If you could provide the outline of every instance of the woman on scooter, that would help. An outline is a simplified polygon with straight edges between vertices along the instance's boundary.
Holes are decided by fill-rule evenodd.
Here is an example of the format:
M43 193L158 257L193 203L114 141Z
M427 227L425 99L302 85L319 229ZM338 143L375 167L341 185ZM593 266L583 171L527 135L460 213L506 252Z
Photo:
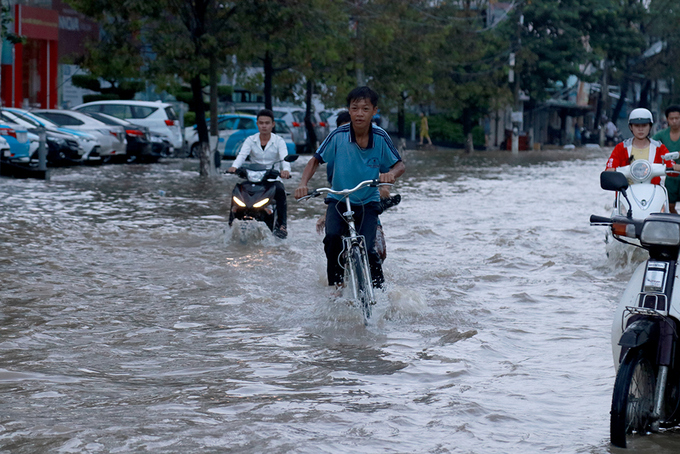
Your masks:
M663 163L662 156L670 151L661 142L654 140L649 137L653 123L653 118L652 114L648 109L642 108L636 108L629 114L629 129L633 133L633 137L625 140L617 144L613 150L607 162L606 167L606 171L615 171L619 167L623 167L629 165L636 159L645 159L653 163ZM680 166L671 161L667 161L667 166L673 168L673 170L680 170ZM660 177L656 177L651 180L651 184L660 184Z
M233 173L243 164L249 155L251 163L262 164L270 167L276 163L280 166L280 177L286 179L290 178L290 163L283 160L288 154L285 141L279 136L272 132L275 124L273 111L266 109L261 109L257 115L257 125L259 132L246 138L236 159L226 172ZM282 239L287 238L287 205L285 188L281 181L277 180L269 183L277 188L275 194L277 218L276 226L273 231L274 235Z

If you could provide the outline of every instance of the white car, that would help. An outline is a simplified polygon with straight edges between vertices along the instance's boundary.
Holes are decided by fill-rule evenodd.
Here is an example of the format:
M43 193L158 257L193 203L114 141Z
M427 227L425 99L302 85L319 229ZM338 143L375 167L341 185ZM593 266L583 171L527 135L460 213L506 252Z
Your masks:
M100 144L101 148L99 152L100 156L105 159L114 156L125 156L126 152L127 142L124 128L120 126L114 126L108 125L89 116L79 112L68 110L55 110L42 109L32 111L33 114L46 119L62 127L76 130L86 132L95 136Z
M138 125L147 127L152 132L159 134L169 142L175 150L180 150L183 145L183 138L179 118L171 104L160 102L125 100L112 100L108 101L95 101L76 106L71 110L88 113L102 113L131 122Z

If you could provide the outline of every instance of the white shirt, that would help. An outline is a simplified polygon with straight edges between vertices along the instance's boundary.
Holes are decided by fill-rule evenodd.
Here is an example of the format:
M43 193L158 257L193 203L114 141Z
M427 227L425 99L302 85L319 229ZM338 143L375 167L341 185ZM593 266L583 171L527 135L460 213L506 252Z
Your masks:
M290 163L283 160L288 154L287 146L283 138L273 133L272 132L270 139L263 150L260 139L260 134L259 132L246 138L237 157L231 166L237 168L242 166L249 155L250 157L250 162L270 166L276 162L274 168L280 171L291 171Z

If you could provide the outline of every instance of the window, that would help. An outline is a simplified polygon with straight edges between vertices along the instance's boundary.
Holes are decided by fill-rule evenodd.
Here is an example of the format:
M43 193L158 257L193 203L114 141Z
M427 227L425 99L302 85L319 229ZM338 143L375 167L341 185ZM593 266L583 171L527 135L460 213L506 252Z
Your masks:
M65 114L50 112L41 112L35 114L41 116L42 116L55 123L60 126L79 126L84 124L83 122L75 118Z
M232 118L229 118L219 121L218 125L218 129L221 130L232 130L236 129L236 125L239 119L236 117Z
M174 110L171 106L167 106L169 107L165 107L165 111L168 118L168 119L173 120L178 120L178 118ZM151 114L150 112L147 116Z
M287 125L286 125L284 121L280 120L276 120L275 123L275 133L282 134L290 133L291 132Z
M256 122L251 119L247 118L241 118L238 124L238 129L240 130L253 129L257 129L255 123Z
M103 104L100 111L104 113L114 117L123 119L128 118L130 114L127 106L118 104Z

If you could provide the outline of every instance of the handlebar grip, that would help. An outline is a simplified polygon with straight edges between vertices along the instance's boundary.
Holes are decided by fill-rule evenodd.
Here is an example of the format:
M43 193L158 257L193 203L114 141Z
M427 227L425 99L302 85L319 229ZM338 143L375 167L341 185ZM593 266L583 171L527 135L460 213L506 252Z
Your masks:
M593 224L602 224L611 225L613 221L611 218L600 216L595 215L591 215L590 219L590 223Z

